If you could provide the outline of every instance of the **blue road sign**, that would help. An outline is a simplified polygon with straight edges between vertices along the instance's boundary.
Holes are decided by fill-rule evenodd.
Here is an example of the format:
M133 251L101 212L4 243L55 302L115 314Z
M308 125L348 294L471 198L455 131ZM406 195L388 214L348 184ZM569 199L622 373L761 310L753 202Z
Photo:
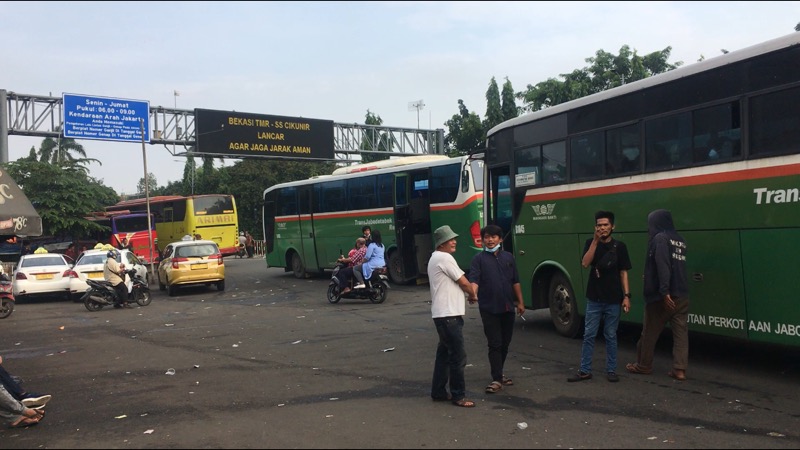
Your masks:
M149 117L149 102L136 100L101 97L92 97L83 95L63 93L64 117L64 137L82 139L110 140L114 141L141 142L142 138L140 121L144 121L144 130L145 142L150 142Z

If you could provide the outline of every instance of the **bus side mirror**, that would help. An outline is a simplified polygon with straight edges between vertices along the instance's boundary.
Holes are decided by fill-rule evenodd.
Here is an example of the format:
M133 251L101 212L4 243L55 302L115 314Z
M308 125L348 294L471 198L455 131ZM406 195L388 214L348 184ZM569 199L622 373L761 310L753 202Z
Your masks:
M469 179L470 181L469 172L466 170L462 170L461 181L461 191L464 192L468 192L469 190Z

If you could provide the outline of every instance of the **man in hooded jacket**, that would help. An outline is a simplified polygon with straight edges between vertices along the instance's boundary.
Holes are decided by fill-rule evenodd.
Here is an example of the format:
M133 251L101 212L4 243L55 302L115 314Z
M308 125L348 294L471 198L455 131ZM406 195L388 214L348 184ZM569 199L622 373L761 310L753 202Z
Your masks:
M652 374L655 345L666 323L670 323L673 336L673 367L667 375L678 380L685 381L688 362L688 318L689 302L686 263L687 246L685 241L675 229L671 213L663 209L652 211L648 216L648 231L649 237L647 254L644 267L644 287L643 292L646 304L645 308L642 333L637 345L637 362L627 364L625 369L634 374Z

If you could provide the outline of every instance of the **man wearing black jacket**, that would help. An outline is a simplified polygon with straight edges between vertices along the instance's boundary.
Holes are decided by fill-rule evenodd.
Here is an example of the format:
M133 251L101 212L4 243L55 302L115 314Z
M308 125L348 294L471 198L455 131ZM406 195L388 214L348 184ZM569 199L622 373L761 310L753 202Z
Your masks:
M668 374L672 378L682 381L686 379L686 371L688 364L688 318L689 302L686 266L686 242L675 229L671 213L667 210L659 209L648 214L648 250L644 268L644 296L646 303L642 334L637 344L637 362L627 364L626 369L633 374L651 374L653 369L654 349L659 336L667 322L670 323L673 336L673 367Z

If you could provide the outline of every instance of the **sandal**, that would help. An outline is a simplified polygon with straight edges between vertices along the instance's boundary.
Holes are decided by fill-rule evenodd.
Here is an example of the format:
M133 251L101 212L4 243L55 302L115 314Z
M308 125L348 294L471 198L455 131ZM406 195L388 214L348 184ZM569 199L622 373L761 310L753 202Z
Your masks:
M503 375L502 380L502 384L505 386L511 386L514 384L512 379Z
M668 376L669 376L678 381L684 381L687 379L685 375L685 370L684 373L679 373L676 371L680 369L673 369L668 372Z
M462 398L462 399L455 401L452 402L453 405L461 407L470 408L475 407L475 403L473 401Z
M486 394L487 393L496 393L502 390L503 385L499 382L495 381L492 381L485 389Z
M446 397L431 397L434 402L447 401L452 401L452 397L451 394L448 393Z
M16 422L11 424L9 428L19 428L26 427L38 424L40 419L38 418L32 418L22 417L21 419Z
M626 370L631 373L648 375L652 373L652 369L645 369L641 367L638 363L630 363L626 364Z

